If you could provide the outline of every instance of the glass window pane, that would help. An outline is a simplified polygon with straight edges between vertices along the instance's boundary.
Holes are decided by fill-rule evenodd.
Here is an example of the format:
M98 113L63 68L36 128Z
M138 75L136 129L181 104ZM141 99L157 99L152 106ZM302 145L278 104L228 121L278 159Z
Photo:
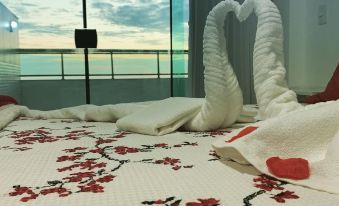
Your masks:
M108 52L107 54L89 54L89 61L90 71L90 75L106 75L104 76L110 75L112 74L111 63L111 56Z
M21 57L21 74L24 75L55 75L61 75L61 55L55 54L22 54Z
M67 75L84 75L85 73L84 55L82 54L64 54L64 73Z
M157 74L157 58L156 54L114 54L114 74Z
M169 48L170 38L169 0L135 0L131 1L111 0L87 0L88 8L88 28L96 28L98 33L98 48L113 49L165 49Z
M160 54L159 56L160 62L159 60L160 66L160 74L162 74L161 78L168 76L169 79L170 75L170 54Z

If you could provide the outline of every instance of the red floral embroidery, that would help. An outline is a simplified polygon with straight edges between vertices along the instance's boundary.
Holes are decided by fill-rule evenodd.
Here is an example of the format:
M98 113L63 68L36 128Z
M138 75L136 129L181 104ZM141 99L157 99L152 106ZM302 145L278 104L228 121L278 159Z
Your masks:
M165 199L160 199L152 201L146 201L142 202L142 204L147 205L154 205L179 206L182 200L181 199L177 199L174 197L170 197ZM189 206L218 206L220 201L214 198L209 198L207 199L197 199L197 202L188 202L184 205Z
M186 206L215 206L219 205L220 200L216 200L215 198L209 198L207 199L198 199L198 202L190 202L186 203Z
M285 203L285 199L297 199L300 197L296 195L295 196L294 192L288 191L284 191L286 192L282 192L272 197L270 197L280 203Z
M93 132L89 132L85 130L76 130L72 131L67 133L69 134L65 135L66 140L77 140L83 136L87 136L88 135L93 134Z
M40 194L45 195L53 193L58 193L59 197L65 197L71 194L72 193L65 188L55 187L54 188L50 188L41 190L40 193Z
M91 170L95 168L101 168L106 167L106 164L108 164L103 162L99 163L94 162L96 161L90 160L86 160L88 161L78 163L65 167L57 169L59 172L63 172L68 170L70 171L74 168L80 167L80 169L86 169Z
M253 185L256 187L262 189L266 191L279 190L283 190L284 188L279 186L279 183L271 179L270 179L266 176L259 176L258 178L254 178L253 180L256 184Z
M212 137L220 136L224 136L226 134L230 133L230 131L222 130L218 130L220 131L213 131L209 132L209 135Z
M159 143L161 144L155 144L154 147L159 147L163 148L168 147L168 144L164 143Z
M98 182L103 183L107 183L112 181L115 177L116 176L111 175L107 175L103 177L96 180Z
M0 147L0 150L12 150L13 152L24 151L30 150L33 148L25 147L15 147L3 146L5 147Z
M98 184L94 181L89 182L88 184L84 185L77 186L80 188L80 192L88 192L99 193L104 192L104 187Z
M263 194L277 190L282 192L279 193L274 195L275 194L270 193L272 199L273 199L280 203L284 203L287 199L297 199L300 197L292 192L287 190L285 191L281 191L286 189L285 188L281 186L287 184L286 182L280 181L268 176L263 174L258 177L253 179L254 183L255 182L254 186L262 190L260 190L253 193L244 198L243 201L246 206L253 205L249 202L258 196Z
M64 180L68 180L68 182L79 182L83 180L83 178L87 178L92 177L96 175L94 172L80 172L76 173L70 174L72 176L63 178Z
M26 187L22 187L19 186L15 187L15 191L8 194L11 196L16 196L25 194L29 195L29 196L24 197L20 199L20 201L25 202L30 201L28 200L36 199L39 195L33 192L30 188Z
M57 162L70 161L72 161L80 159L82 156L83 155L77 155L75 156L62 156L58 157Z
M98 149L89 150L89 152L94 153L99 153L100 154L104 152L104 149L100 148L96 148Z
M139 149L137 148L132 148L124 146L120 146L113 148L115 149L115 153L122 155L124 155L128 153L135 153L139 152Z
M19 145L28 144L33 144L37 142L39 143L54 142L59 140L57 138L53 136L49 136L50 134L51 133L44 130L42 130L46 128L38 128L40 129L31 130L27 130L18 132L14 131L11 137L14 139L15 139L15 144Z
M105 139L105 140L100 138L100 139L96 141L97 146L98 145L108 143L112 143L114 141L118 141L114 139Z
M171 168L174 170L178 170L182 167L179 165L178 164L180 163L180 159L171 158L169 157L165 157L165 158L161 160L157 160L156 159L155 164L161 164L174 166Z
M166 165L171 164L169 165L174 165L181 162L180 161L179 159L169 158L171 157L167 157L162 160L156 160L155 163L158 164L162 164Z
M72 149L67 149L63 150L63 151L71 153L81 150L84 150L88 148L85 147L76 147Z
M114 156L114 153L120 155L124 155L128 153L149 152L158 149L171 149L175 147L164 143L160 143L152 145L142 145L138 148L123 146L110 146L115 142L129 134L124 131L112 136L102 134L96 135L92 132L81 129L72 130L71 126L62 129L69 132L62 136L53 136L49 131L61 129L55 129L41 128L19 132L12 132L10 137L13 138L16 144L31 144L53 142L57 141L78 140L85 137L93 139L94 144L90 147L76 147L62 150L66 153L56 158L56 162L72 162L71 164L57 169L58 173L72 171L74 172L66 175L58 180L47 181L47 184L43 186L25 187L16 186L14 190L8 194L11 196L18 196L23 195L20 201L26 202L49 194L56 194L60 197L64 197L81 192L90 192L97 193L104 192L104 184L113 181L115 177L113 173L125 164L130 162L130 160L120 160ZM140 162L156 164L168 165L174 170L178 170L182 168L192 168L193 165L180 166L180 159L166 157L160 160L148 159L149 160L133 161L134 162ZM172 200L170 198L165 200L169 206L178 206L181 200ZM197 146L197 142L185 142L177 145L180 147L187 146ZM116 162L109 166L114 166L114 168L105 168L110 160ZM87 156L87 154L94 154L92 153L101 154L94 157L91 155ZM89 128L86 125L79 128ZM112 144L100 147L102 144ZM162 200L155 201L160 204ZM25 150L26 146L21 149ZM57 120L56 123L61 121Z

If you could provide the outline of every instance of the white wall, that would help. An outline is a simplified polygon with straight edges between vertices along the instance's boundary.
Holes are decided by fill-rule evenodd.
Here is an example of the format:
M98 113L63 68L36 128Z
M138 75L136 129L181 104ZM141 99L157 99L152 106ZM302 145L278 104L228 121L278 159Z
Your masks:
M0 50L0 95L7 95L15 97L20 102L20 84L19 80L20 70L20 63L18 55L11 54L7 54ZM9 22L13 20L17 21L17 17L12 13L0 2L0 49L7 49L18 48L19 46L18 34L18 30L14 31L15 32L10 32L9 27Z
M331 77L339 60L339 0L289 0L289 21L287 25L289 28L288 43L289 47L288 52L288 75L289 85L299 93L302 94L307 94L322 91ZM327 24L323 25L318 25L318 9L320 5L326 5L327 9Z

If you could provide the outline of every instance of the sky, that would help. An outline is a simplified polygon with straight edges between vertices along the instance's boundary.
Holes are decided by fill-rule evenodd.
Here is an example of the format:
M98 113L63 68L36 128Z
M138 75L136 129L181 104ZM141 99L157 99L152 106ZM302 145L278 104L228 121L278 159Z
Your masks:
M88 29L97 29L98 35L98 48L103 49L169 49L170 43L170 39L169 0L87 0ZM82 0L0 0L6 6L19 18L19 32L20 48L75 48L74 39L74 29L83 27L82 8ZM175 41L182 49L187 49L188 45L188 0L176 0L173 17L174 24L174 31L177 33Z

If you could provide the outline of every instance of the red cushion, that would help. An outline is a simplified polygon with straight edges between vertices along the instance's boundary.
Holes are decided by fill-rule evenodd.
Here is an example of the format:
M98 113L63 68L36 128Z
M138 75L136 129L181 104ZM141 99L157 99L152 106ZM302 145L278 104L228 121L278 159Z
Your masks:
M280 159L279 157L272 157L266 160L266 164L270 172L277 177L292 179L297 180L307 179L310 175L310 171L308 161L304 159L300 158L298 158Z
M314 104L320 102L324 102L328 101L337 100L339 99L339 64L338 64L335 71L334 72L331 79L328 83L326 87L325 91L309 96L305 98L304 102L308 104Z
M0 95L0 107L8 104L18 104L18 102L13 97L2 95Z

